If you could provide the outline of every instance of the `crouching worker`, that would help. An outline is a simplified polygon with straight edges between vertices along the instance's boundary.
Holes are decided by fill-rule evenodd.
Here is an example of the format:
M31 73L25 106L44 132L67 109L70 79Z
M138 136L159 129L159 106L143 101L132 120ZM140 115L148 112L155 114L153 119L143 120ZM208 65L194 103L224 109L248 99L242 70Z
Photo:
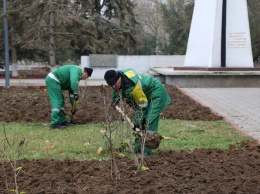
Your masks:
M158 128L160 113L164 110L166 106L170 104L170 98L168 94L166 89L161 82L154 78L143 74L139 74L132 69L119 70L121 71L109 70L105 72L104 78L109 86L113 87L112 98L112 104L114 105L118 104L121 96L123 100L136 111L133 120L134 126L133 130L137 130L135 129L138 128L143 131L153 132L157 132ZM136 137L135 146L135 152L141 152L141 147L140 140ZM152 150L144 146L144 155L151 155Z
M62 90L67 90L70 98L70 102L73 106L74 102L78 101L79 99L78 89L80 80L85 80L91 76L93 69L85 67L83 73L81 67L74 65L66 65L58 68L47 75L45 79L46 84L51 105L51 129L64 129L69 124L66 117L65 110L64 96L63 95ZM76 110L72 111L72 114L75 114Z

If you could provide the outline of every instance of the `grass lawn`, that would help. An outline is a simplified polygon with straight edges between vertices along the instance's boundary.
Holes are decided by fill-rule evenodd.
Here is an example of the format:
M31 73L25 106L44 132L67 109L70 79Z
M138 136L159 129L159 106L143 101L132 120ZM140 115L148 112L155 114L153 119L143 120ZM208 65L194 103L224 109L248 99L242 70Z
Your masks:
M108 140L105 136L105 133L108 138L111 133L112 144L117 148L123 143L129 141L133 141L132 129L125 122L111 123L109 126L104 124L96 124L76 125L64 130L50 130L48 123L8 123L2 122L0 125L0 146L2 153L5 153L7 157L17 159L19 151L19 145L24 140L24 148L20 153L19 159L26 158L30 160L40 158L61 160L67 158L79 160L102 160L110 158L110 153L108 150ZM160 120L159 132L164 138L160 146L155 152L160 151L166 151L173 150L177 151L184 150L193 150L197 148L216 148L225 149L229 148L229 145L252 139L235 130L230 124L223 121L195 121L173 120ZM1 159L6 158L1 154Z

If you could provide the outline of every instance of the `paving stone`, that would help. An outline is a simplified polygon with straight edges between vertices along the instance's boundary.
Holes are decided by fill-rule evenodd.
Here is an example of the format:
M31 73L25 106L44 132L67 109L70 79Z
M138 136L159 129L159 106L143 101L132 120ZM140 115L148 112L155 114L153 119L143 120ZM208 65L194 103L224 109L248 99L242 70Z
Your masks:
M203 105L208 107L215 112L222 116L228 120L239 129L244 132L248 135L260 141L260 88L180 88L191 97Z

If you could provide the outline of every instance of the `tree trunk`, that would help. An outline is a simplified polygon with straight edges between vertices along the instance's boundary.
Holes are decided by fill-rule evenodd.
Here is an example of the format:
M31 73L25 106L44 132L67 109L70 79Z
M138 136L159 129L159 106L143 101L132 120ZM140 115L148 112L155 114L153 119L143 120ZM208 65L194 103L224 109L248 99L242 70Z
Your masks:
M14 34L10 33L10 37L11 53L11 57L12 61L11 59L12 69L12 77L18 77L17 59L17 52L14 41L13 40L13 35ZM14 31L13 28L13 26L9 27L12 29L9 31Z
M50 10L49 15L50 13L50 20L49 31L50 35L49 44L49 50L50 64L52 67L56 65L56 52L55 54L56 47L54 33L54 24L55 26L54 18L54 14L52 0L49 0Z
M12 77L18 77L18 73L17 62L17 52L15 47L13 45L11 50L12 54Z
M17 60L17 52L15 47L14 34L15 33L10 33L10 37L9 41L11 46L11 57L12 73L12 77L18 77ZM14 32L15 31L14 29L16 22L11 22L9 23L10 31L10 32ZM14 0L9 0L9 6L12 6L14 4Z

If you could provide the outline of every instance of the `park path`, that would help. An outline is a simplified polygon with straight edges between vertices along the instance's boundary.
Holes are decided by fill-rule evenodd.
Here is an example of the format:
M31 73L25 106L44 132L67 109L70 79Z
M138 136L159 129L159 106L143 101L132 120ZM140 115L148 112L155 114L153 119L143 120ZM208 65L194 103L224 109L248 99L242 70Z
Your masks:
M225 118L229 122L237 129L254 138L260 141L260 88L180 88L187 94L192 98L203 105L208 107L212 110Z

